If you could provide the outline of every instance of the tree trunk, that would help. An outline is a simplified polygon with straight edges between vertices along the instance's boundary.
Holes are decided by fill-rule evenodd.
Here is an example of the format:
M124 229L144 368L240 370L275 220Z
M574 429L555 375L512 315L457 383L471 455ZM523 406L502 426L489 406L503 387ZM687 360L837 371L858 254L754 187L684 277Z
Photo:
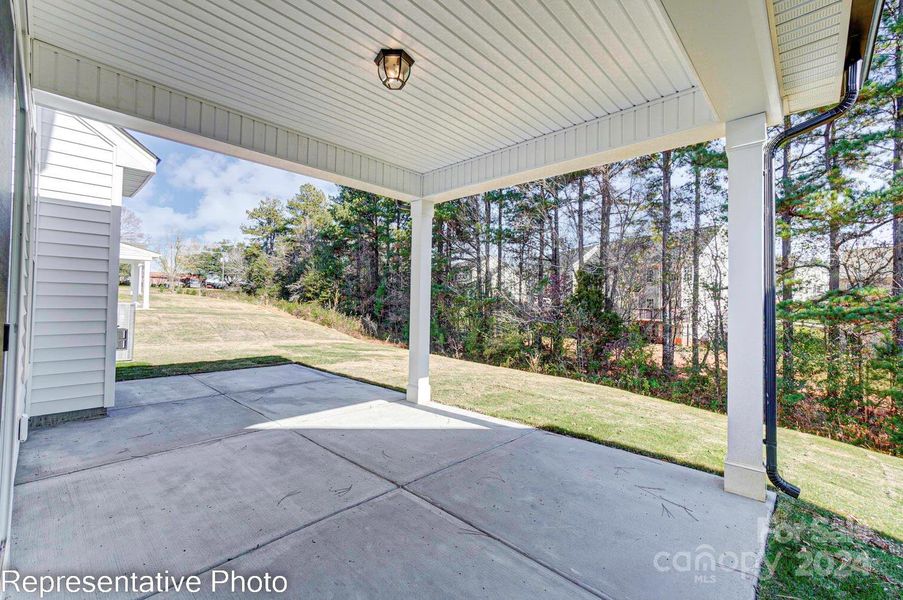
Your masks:
M500 297L502 293L502 280L503 258L503 202L500 198L497 209L497 229L496 233L497 257L497 264L496 283L497 293Z
M523 287L524 265L524 253L525 243L518 244L518 302L520 306L523 306Z
M671 193L672 155L670 150L662 153L661 158L662 189L661 232L661 292L662 314L662 372L669 377L673 375L674 361L674 351L673 318L671 302L671 295L672 281L670 248L671 212Z
M715 324L714 322L713 345L714 376L716 391L716 397L720 400L723 396L722 370L721 363L721 351L724 338L722 334L722 324L721 305L720 301L716 301L715 306Z
M560 228L557 190L553 198L551 232L551 256L550 275L554 326L553 327L552 352L557 356L561 355L563 342L562 321L562 289L560 255Z
M577 211L577 242L578 264L578 270L582 270L584 263L584 192L585 176L581 174L578 178Z
M375 311L376 307L376 297L380 282L380 256L379 223L379 217L374 206L374 212L372 220L370 247L369 273L370 281L369 279L368 301L369 313L376 317Z
M828 225L828 250L829 254L828 275L828 291L838 291L840 287L840 234L839 225L832 220ZM824 159L826 174L830 180L836 167L832 153L834 141L834 126L831 124L825 127L824 138ZM834 184L829 184L833 190Z
M544 207L539 221L538 244L537 292L536 297L536 304L537 312L541 315L544 308L544 294L545 286L543 282L544 276L545 225L546 217ZM534 335L534 344L536 351L541 353L543 348L542 333L542 324L541 319L537 320Z
M840 351L841 339L839 326L831 324L826 327L826 338L827 374L826 389L829 395L836 397L839 392L840 380ZM840 231L839 226L832 218L828 225L828 290L832 292L840 290ZM834 127L832 123L825 127L824 138L824 161L827 178L831 181L835 167L832 151L834 140Z
M444 260L446 241L446 224L443 219L437 218L434 223L437 230L436 241L436 254L439 264L437 265L435 281L437 290L433 305L438 330L447 334L433 340L433 347L434 351L446 349L446 336L450 329L446 319L447 309L447 301L446 286L448 271L448 263Z
M605 295L604 300L604 307L606 311L613 311L615 287L609 274L611 263L609 255L610 241L611 214L613 197L611 179L611 165L604 165L599 167L600 175L600 209L599 252L598 261L602 276L603 291Z
M779 211L784 228L781 241L781 249L780 278L782 286L781 298L783 302L793 301L792 244L791 228L792 224L792 206L790 202L792 187L790 180L791 172L791 161L790 144L785 144L782 150L783 159L782 174L783 199ZM786 390L791 390L795 385L794 358L793 352L794 340L794 324L792 320L786 318L782 324L783 330L782 343L783 385ZM784 131L788 130L791 126L791 118L787 115L784 119Z
M480 204L478 198L474 198L472 202L475 221L471 223L474 231L474 268L476 289L477 297L482 299L484 294L483 269L482 244L482 234L481 230L483 226L481 218Z
M485 221L484 240L485 272L484 282L485 288L485 295L488 299L492 294L492 284L491 271L490 267L491 263L490 249L491 245L492 209L490 196L487 194L483 194L484 206L484 217Z
M692 280L691 303L691 335L692 357L692 369L694 373L698 373L700 368L699 359L699 295L700 291L699 272L699 264L701 221L701 166L695 165L693 169L694 179L693 229L692 236Z

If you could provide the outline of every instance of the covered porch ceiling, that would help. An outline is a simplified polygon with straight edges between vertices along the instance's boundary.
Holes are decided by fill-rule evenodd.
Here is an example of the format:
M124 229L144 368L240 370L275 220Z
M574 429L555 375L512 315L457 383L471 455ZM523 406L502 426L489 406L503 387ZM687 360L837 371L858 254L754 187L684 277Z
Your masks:
M763 112L775 123L786 113L833 103L840 97L844 59L862 24L874 15L875 0L737 0L713 3L707 0L446 0L274 0L251 4L228 0L203 2L166 0L23 0L31 46L30 68L37 101L53 107L404 200L423 198L440 201L722 136L725 121ZM409 84L400 92L385 90L378 79L372 58L383 47L404 49L416 60Z

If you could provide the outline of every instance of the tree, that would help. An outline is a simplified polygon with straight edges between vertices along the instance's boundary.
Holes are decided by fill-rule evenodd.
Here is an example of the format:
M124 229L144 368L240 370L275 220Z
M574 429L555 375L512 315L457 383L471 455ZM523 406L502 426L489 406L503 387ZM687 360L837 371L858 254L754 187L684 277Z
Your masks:
M181 233L177 231L167 238L161 249L160 255L160 261L163 271L167 278L167 284L170 290L174 290L186 268L186 244Z
M143 223L136 213L127 207L122 207L120 215L120 241L132 245L144 248L148 245L149 241L143 230Z
M309 258L313 253L320 234L333 224L333 219L329 209L329 202L322 190L309 183L301 186L298 193L288 201L286 206L285 231L290 237L296 256L303 260Z
M222 268L221 272L224 284L228 287L233 287L239 284L246 273L245 254L245 247L241 243L225 240L218 243L218 251Z
M675 334L674 320L675 285L675 273L673 269L671 238L673 219L672 208L672 177L674 173L673 153L671 150L638 160L638 167L648 175L647 201L658 239L660 301L661 301L660 315L662 338L662 372L667 377L672 377L674 370Z
M612 310L614 303L613 293L614 287L610 280L609 273L611 266L609 251L611 239L611 220L614 197L612 186L612 175L614 170L612 165L603 165L592 171L597 184L599 201L599 224L598 265L602 280L601 284L605 294L606 310Z
M692 213L693 217L691 247L691 296L690 309L691 331L691 367L694 374L698 374L700 369L700 337L699 333L700 317L700 263L703 205L704 179L707 171L714 169L726 169L726 155L711 142L687 147L675 151L677 163L690 169L691 178Z
M275 252L277 239L286 232L287 225L283 202L277 199L268 197L261 200L258 206L246 212L249 223L241 227L242 233L251 237L252 241L260 245L263 252L268 256L273 256Z
M578 333L578 337L583 343L581 347L586 348L587 360L578 355L578 363L587 365L590 371L597 371L603 367L607 367L612 345L625 334L623 320L619 315L608 308L604 285L604 280L601 270L578 270L575 293L568 299L567 307L570 318Z
M868 106L878 113L877 135L873 140L873 146L890 153L890 164L876 165L887 173L889 185L885 191L886 201L891 217L892 274L890 289L891 296L903 300L903 0L888 0L883 11L870 80L862 95ZM892 337L898 348L903 352L903 320L897 319Z
M270 258L266 253L260 243L253 243L245 248L244 257L244 262L246 266L246 270L244 278L244 287L249 293L261 295L268 297L272 295L272 289L274 277L274 270Z
M224 240L215 244L211 244L192 252L185 252L184 269L207 280L219 281L224 286L230 287L236 284L245 274L244 256L244 248L242 244Z

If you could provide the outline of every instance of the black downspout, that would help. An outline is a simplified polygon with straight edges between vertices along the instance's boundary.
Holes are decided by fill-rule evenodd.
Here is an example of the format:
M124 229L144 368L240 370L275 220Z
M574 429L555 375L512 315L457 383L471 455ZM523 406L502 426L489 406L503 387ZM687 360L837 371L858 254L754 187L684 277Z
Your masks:
M774 235L775 230L774 157L780 147L794 138L821 126L829 124L850 109L856 101L861 87L860 74L862 63L861 58L847 65L845 76L845 92L840 104L779 134L766 145L765 154L764 192L765 196L764 209L765 242L764 253L765 286L764 327L764 399L766 470L769 480L781 491L795 498L799 497L800 489L782 478L778 471L777 460L777 406L776 373L776 325Z

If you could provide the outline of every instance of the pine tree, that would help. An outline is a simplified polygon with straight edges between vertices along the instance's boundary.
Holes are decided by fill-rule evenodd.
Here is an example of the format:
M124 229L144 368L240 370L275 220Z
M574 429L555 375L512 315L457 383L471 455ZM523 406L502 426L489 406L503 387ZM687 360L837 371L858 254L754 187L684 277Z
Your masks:
M263 252L268 256L275 255L276 240L286 232L286 221L283 201L269 197L262 200L257 207L247 211L248 224L241 227L242 233L251 237L253 241L259 243Z

